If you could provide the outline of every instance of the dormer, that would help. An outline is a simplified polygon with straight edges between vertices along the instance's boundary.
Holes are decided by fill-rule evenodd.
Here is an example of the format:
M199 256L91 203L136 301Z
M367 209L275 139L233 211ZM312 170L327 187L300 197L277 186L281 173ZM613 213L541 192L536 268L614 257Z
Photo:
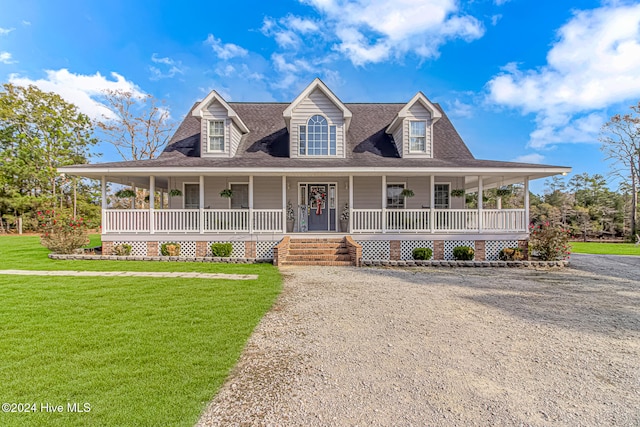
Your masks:
M387 128L385 132L393 136L398 151L401 157L410 158L433 158L433 125L442 117L442 113L426 97L422 92L418 92L398 113Z
M237 114L221 96L214 90L193 110L192 115L201 118L201 157L234 157L238 148L242 135L250 131Z
M316 78L284 111L283 115L290 138L290 158L344 158L346 151L346 137L352 116L351 112L331 91L320 79Z

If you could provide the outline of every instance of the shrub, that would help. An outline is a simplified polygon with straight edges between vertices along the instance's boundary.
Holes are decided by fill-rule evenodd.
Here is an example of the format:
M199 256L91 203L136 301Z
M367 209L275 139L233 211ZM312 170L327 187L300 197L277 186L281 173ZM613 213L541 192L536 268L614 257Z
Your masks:
M212 253L214 257L228 257L231 255L233 248L232 243L213 243L210 247Z
M474 249L470 247L466 246L458 246L453 248L453 255L455 260L469 261L474 259Z
M499 253L498 258L502 261L516 261L523 260L524 256L523 251L519 248L503 248Z
M89 243L88 233L87 228L82 218L78 218L74 219L65 215L48 210L43 212L37 212L38 228L41 234L41 244L53 252L59 254L71 254L81 247Z
M419 247L412 250L412 256L414 260L427 260L431 259L432 255L432 250L429 248Z
M173 242L166 242L168 243L163 243L161 246L161 254L164 256L179 256L180 254L180 244Z
M559 226L550 225L549 221L545 223L530 227L530 243L531 251L536 253L539 258L544 261L553 261L562 260L568 258L571 252L571 247L568 243L570 236L570 231Z
M113 251L115 255L120 256L127 256L131 254L132 246L128 244L120 244L113 247Z

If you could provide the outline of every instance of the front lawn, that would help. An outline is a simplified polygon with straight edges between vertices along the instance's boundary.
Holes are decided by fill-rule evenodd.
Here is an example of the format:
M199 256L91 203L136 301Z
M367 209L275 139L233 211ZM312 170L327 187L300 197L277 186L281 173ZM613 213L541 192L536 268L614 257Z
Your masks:
M572 249L572 253L597 254L624 255L636 255L640 256L640 245L630 244L632 243L610 243L588 242L571 242Z
M0 426L34 426L104 425L112 426L153 425L192 426L235 364L250 334L260 319L271 306L280 290L281 279L277 269L270 265L222 265L199 263L124 262L106 261L54 261L47 258L47 250L40 247L37 237L0 236L0 268L68 270L191 271L258 274L259 280L247 281L171 278L119 277L90 278L86 277L48 277L0 275L0 403L35 404L36 411L31 413L0 412ZM60 405L64 406L61 413L45 412ZM68 412L75 405L86 412Z

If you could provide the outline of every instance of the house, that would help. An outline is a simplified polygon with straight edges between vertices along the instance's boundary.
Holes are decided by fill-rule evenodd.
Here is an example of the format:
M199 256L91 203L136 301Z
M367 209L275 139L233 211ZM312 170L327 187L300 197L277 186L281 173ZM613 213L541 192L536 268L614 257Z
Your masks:
M156 256L163 242L181 242L181 256L208 256L211 242L232 242L234 257L274 259L277 264L298 262L358 264L360 259L410 259L414 247L430 247L436 259L451 259L454 246L474 246L477 259L495 259L501 248L518 246L527 247L529 217L528 209L529 181L571 171L566 167L475 159L440 106L419 92L407 103L343 103L320 79L316 79L290 103L260 103L228 102L214 90L191 109L163 152L157 159L70 166L59 169L66 174L98 179L102 181L102 237L104 253L109 254L115 244L132 244L134 254ZM516 183L524 185L524 203L520 209L484 209L481 196L476 208L466 209L465 193L483 194L484 190ZM148 208L119 210L107 206L106 182L129 185L161 195L159 206L152 197ZM288 224L287 217L293 217L296 223Z

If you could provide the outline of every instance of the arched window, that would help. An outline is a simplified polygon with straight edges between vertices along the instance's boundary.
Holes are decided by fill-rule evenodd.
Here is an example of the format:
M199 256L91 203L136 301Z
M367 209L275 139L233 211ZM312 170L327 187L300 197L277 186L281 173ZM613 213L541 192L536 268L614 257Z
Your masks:
M314 115L307 121L307 125L300 126L300 147L299 151L300 155L317 156L332 156L336 155L336 125L329 125L327 119L321 115Z

